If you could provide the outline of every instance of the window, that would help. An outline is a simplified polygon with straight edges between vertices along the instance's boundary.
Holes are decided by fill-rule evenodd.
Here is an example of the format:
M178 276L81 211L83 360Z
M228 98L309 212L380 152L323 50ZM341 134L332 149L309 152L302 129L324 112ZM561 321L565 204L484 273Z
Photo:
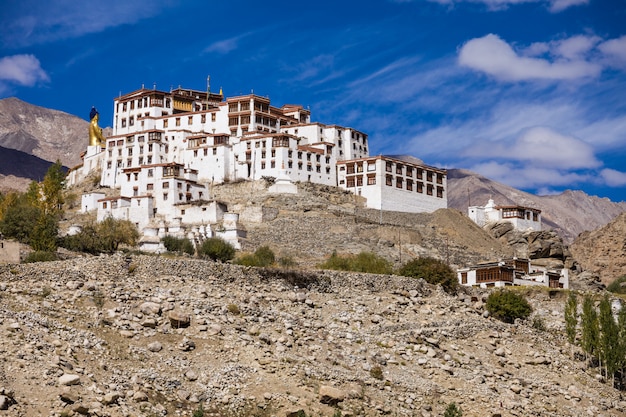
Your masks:
M359 186L363 186L363 178L362 176L358 176L356 180L356 185Z
M123 118L121 122L122 128L125 128L126 126L126 118Z
M108 205L107 202L103 202L103 209L106 209Z
M407 166L406 169L406 175L407 177L411 177L412 175L413 170L412 167Z
M386 185L388 186L392 186L393 184L393 177L391 175L387 175L386 178Z
M423 183L418 181L416 184L416 191L419 193L423 193Z
M216 120L216 115L217 114L213 113L212 112L211 117L212 122L215 122Z
M443 198L443 187L437 187L436 194L437 197L439 198Z
M213 148L212 151L213 155L217 155L217 148Z
M188 122L187 120L188 125L192 125L193 123L193 116L188 116Z
M266 165L265 161L262 161L261 164L261 169L265 169L265 165Z
M148 169L148 171L147 176L149 177L153 177L153 169Z
M163 200L168 200L168 193L164 193L163 196Z
M431 184L427 184L427 195L432 196L433 194L433 186Z
M403 186L403 178L401 177L396 177L396 188L402 188Z
M391 172L392 170L392 163L390 162L386 162L386 170L387 172Z
M372 176L368 177L367 181L367 185L375 185L376 183L376 177Z
M417 176L418 179L422 179L423 177L423 170L421 168L417 168L416 170Z
M406 183L406 189L410 191L414 190L413 189L413 181L411 180L407 180Z
M175 124L176 126L180 126L181 124L181 122L180 117L179 117L175 119Z
M346 179L348 180L347 181L346 186L349 188L353 188L355 186L355 182L354 177L350 177Z
M271 162L271 168L275 168L275 162L273 159Z
M403 165L398 164L397 166L396 164L396 174L402 175L403 171Z
M201 123L205 123L206 121L206 114L202 114L201 117Z
M229 126L236 126L238 123L238 117L229 117Z
M346 166L347 170L347 174L354 174L355 171L354 166L355 165L351 164Z
M433 180L433 172L431 171L427 171L426 173L426 177L428 182L432 182Z
M170 182L163 182L162 184L162 188L164 189L168 189L170 184L168 183Z

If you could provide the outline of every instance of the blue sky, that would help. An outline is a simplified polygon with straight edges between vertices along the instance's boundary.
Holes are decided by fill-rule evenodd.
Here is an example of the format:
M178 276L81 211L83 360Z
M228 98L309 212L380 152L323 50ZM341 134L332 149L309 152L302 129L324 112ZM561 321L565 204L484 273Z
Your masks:
M616 201L626 200L626 1L567 0L411 0L286 2L270 0L262 2L171 1L167 0L86 2L63 0L5 0L0 3L0 97L14 96L33 104L61 110L87 119L92 104L99 109L103 126L112 124L113 98L145 86L164 90L179 86L204 90L210 74L212 92L222 87L226 96L251 93L270 97L273 105L298 104L311 107L313 121L353 127L369 134L371 154L411 154L434 166L469 169L520 189L543 195L575 188Z

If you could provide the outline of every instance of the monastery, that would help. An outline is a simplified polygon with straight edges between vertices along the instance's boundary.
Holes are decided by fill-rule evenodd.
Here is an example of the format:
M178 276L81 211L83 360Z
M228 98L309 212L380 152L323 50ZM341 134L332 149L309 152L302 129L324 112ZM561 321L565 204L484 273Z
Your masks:
M517 205L513 206L500 206L496 205L493 199L489 199L485 206L472 206L468 207L468 217L482 228L486 224L501 221L506 221L511 223L516 230L525 231L529 230L538 231L542 230L541 210Z
M368 208L407 212L430 212L447 207L447 176L445 170L425 165L420 159L403 156L370 156L368 135L353 128L311 122L311 112L300 105L271 106L269 98L253 94L224 98L223 94L179 88L169 92L143 88L114 99L113 135L104 139L97 125L98 112L92 109L89 146L83 157L83 164L73 168L68 175L68 184L72 185L87 177L94 170L100 172L100 186L119 190L119 196L105 198L104 194L96 192L82 195L82 211L97 210L98 221L110 216L133 221L144 236L142 248L146 250L158 250L159 238L167 234L200 238L220 235L238 246L237 240L241 235L236 214L228 212L224 204L214 200L211 194L211 185L235 181L274 178L277 182L267 192L297 193L297 182L307 182L340 187L364 197Z

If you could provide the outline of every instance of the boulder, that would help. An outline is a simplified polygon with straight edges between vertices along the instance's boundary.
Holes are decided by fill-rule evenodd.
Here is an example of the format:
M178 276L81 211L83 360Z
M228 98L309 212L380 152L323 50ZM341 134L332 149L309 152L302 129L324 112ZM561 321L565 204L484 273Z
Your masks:
M321 385L319 390L320 402L324 404L331 405L335 405L343 401L345 397L345 393L341 390L337 388L329 386Z

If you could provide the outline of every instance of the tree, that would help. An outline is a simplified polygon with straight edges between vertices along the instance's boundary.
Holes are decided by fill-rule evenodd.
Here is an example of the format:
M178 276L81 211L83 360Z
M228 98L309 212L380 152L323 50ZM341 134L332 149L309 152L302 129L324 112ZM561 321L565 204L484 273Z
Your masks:
M58 244L58 220L52 215L45 215L42 212L30 234L30 245L35 251L48 252L52 252L56 251Z
M97 225L97 233L101 240L102 247L102 251L111 253L117 251L120 244L126 244L130 246L135 246L139 237L139 233L135 225L131 222L127 220L115 219L112 217L108 217Z
M235 254L235 250L233 246L229 243L218 237L214 237L212 238L206 239L198 249L198 256L204 258L208 258L215 261L227 262L233 258Z
M62 191L64 186L65 176L61 162L58 159L54 164L50 166L45 176L41 185L42 203L42 208L45 215L55 215L61 211L61 207L63 203L63 196Z
M620 310L618 314L617 326L618 328L619 350L620 354L618 355L619 361L619 369L621 369L620 376L623 378L620 381L620 388L623 388L622 380L626 373L626 320L626 307L622 301Z
M14 238L23 243L29 244L32 233L37 225L37 221L41 216L41 211L38 207L26 204L23 201L15 200L13 204L4 209L2 220L0 222L0 232L6 237Z
M599 330L598 317L593 305L593 301L589 296L585 296L582 307L581 324L582 328L581 333L581 347L586 354L590 356L595 356L598 352L598 342Z
M566 303L564 313L567 339L572 347L575 343L576 339L576 329L578 321L577 312L577 298L574 292L570 292L568 299Z
M613 316L610 302L606 294L601 301L599 307L599 326L600 330L599 353L599 357L604 364L606 376L613 378L619 367L620 360L619 337L619 331Z
M513 323L515 319L526 319L532 311L532 308L525 298L521 295L515 292L508 290L493 291L488 297L485 306L491 315L507 323Z
M398 272L399 275L423 279L430 284L440 284L446 292L450 293L455 291L458 285L458 281L455 272L444 262L431 257L424 257L412 260L403 265Z

